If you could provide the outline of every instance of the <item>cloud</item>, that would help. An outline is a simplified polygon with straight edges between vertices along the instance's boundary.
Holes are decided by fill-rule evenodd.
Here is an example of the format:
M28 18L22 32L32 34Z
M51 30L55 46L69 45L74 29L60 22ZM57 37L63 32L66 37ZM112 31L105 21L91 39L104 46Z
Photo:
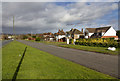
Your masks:
M3 0L3 2L118 2L120 0Z
M2 3L0 1L0 34L2 31Z
M12 28L13 24L13 16L15 16L15 24L16 32L19 33L23 32L25 33L29 31L32 31L36 33L45 32L58 32L56 31L60 28L69 29L65 26L68 24L72 24L76 23L85 24L87 23L88 24L97 19L99 19L110 12L118 9L117 3L97 3L93 2L89 3L80 2L68 4L66 6L60 5L54 4L56 3L46 2L26 2L28 3L24 2L4 2L2 6L2 11L3 11L2 15L3 19L2 18L3 24L3 32L7 32L9 30L5 28ZM12 30L11 31L12 33Z

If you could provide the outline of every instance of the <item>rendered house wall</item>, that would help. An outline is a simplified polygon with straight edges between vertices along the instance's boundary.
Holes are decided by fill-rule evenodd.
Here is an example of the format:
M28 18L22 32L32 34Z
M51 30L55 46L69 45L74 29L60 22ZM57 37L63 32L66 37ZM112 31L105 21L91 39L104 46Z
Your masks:
M59 35L57 36L56 37L57 42L59 40L57 39L61 39L67 36L65 35Z
M113 28L112 26L103 36L116 36L116 32Z

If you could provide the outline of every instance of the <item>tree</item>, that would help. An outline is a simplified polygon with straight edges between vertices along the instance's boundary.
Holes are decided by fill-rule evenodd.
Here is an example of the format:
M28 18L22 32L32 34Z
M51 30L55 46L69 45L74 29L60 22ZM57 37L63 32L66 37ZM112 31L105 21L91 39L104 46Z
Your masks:
M120 39L120 30L118 30L116 34Z
M40 41L41 40L38 36L35 41Z
M23 39L27 39L28 37L29 36L23 35Z
M36 38L36 36L32 36L32 38Z

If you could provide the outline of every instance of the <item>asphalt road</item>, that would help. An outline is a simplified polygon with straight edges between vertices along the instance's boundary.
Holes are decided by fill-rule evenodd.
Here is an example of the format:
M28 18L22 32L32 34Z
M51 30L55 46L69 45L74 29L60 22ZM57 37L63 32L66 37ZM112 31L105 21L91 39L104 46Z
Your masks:
M0 47L1 47L7 44L13 40L3 40L5 41L0 41Z
M52 45L48 45L41 43L26 41L22 40L18 40L18 41L23 43L25 44L41 50L42 51L44 51L56 56L66 59L79 64L87 67L97 71L101 72L105 74L111 75L112 76L118 78L118 56L116 55L117 56L103 54L99 53L85 51L79 50L68 48L59 47Z
M5 40L3 41L2 42L2 46L3 46L7 44L13 40Z

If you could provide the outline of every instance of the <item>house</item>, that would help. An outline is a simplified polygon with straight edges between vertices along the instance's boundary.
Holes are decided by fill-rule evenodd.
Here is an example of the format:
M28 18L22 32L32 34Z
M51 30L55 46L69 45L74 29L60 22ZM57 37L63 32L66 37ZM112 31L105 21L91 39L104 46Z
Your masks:
M96 28L86 28L85 31L85 38L111 38L118 39L118 36L116 36L116 32L114 28L110 26L106 27L102 27Z
M51 36L53 34L50 32L46 33L43 33L43 37Z
M54 39L54 34L50 32L46 33L43 33L44 40L47 41L53 41Z
M66 40L66 35L64 31L63 32L63 28L61 31L60 28L58 32L54 34L56 39L56 41L61 42L65 42Z
M53 34L52 36L48 36L43 39L46 41L54 41L55 38Z
M8 34L1 34L1 38L0 39L3 40L8 40Z
M70 39L77 39L83 37L84 37L83 29L82 28L82 32L77 29L73 29L73 28L69 31L65 33L67 33L66 37L68 37Z
M86 28L84 33L85 37L86 38L90 38L91 36L92 35L93 35L96 29L97 28Z
M12 39L12 36L8 36L8 39Z
M36 40L36 38L34 38L30 37L30 38L27 39L29 40Z

